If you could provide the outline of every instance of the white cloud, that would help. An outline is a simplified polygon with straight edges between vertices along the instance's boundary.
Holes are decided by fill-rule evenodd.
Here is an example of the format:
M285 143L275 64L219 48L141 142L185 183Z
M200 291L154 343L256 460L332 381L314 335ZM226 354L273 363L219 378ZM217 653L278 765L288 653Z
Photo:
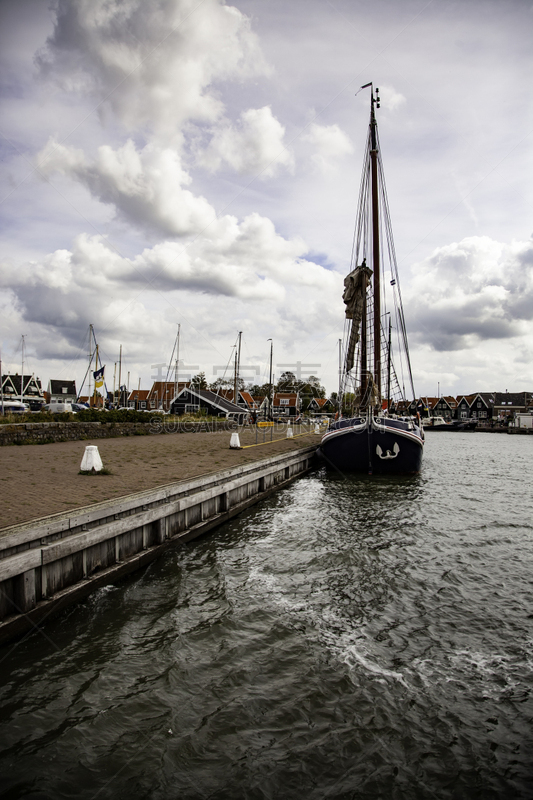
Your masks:
M285 167L290 173L293 169L293 157L291 152L283 143L285 129L273 115L270 106L257 109L249 109L241 113L237 127L227 124L221 127L215 132L207 149L198 156L199 163L211 171L217 171L224 162L239 174L256 174L262 178L272 177L280 167Z
M173 236L181 236L200 231L211 223L216 217L215 211L205 198L196 196L182 186L191 183L190 175L182 168L180 157L175 150L148 144L139 153L131 140L116 150L107 145L101 146L93 163L89 163L83 151L62 145L51 139L37 157L36 162L40 173L46 176L56 171L69 175L81 183L100 201L114 206L118 216L144 229L154 229Z
M323 126L313 123L310 127L309 132L302 137L302 140L310 143L313 147L315 151L311 157L318 169L325 174L336 170L338 166L338 160L353 153L353 147L349 138L341 129L338 125Z
M147 127L164 136L174 136L177 128L186 120L214 121L222 113L223 105L212 88L217 81L246 78L266 74L268 70L260 50L257 38L250 28L248 18L236 8L217 0L153 0L149 3L139 0L112 2L108 0L59 0L54 32L36 59L43 75L54 80L66 91L91 95L106 107L110 108L127 127Z
M378 88L380 89L381 106L389 110L394 111L406 102L406 98L400 93L395 90L394 87L387 85L382 85Z
M439 351L454 350L473 347L485 340L508 339L526 333L533 319L533 241L505 245L486 237L469 237L459 242L439 248L427 259L414 267L414 278L409 293L409 320L419 339Z
M271 221L252 214L241 223L229 216L219 220L211 236L200 237L186 245L170 241L160 243L131 259L120 256L99 236L80 235L75 240L71 251L59 250L47 256L39 263L29 263L21 267L14 276L4 269L2 284L11 286L24 319L48 326L50 338L64 328L82 330L91 321L113 328L113 314L141 291L154 296L163 293L182 292L212 296L212 313L216 316L216 305L222 296L242 302L268 303L273 316L282 314L285 306L292 307L297 299L302 302L302 292L319 299L340 297L341 277L301 258L306 249L302 240L287 240L277 234Z

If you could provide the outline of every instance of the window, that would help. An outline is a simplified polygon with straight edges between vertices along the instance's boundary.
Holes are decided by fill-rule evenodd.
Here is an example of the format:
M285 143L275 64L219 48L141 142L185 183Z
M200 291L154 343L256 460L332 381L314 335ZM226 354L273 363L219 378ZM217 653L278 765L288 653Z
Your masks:
M467 417L467 412L465 409L461 409L460 414L461 419L466 419Z
M67 394L67 387L63 386L65 387L62 387L62 392L63 394Z
M288 406L290 401L289 400L288 398L281 398L280 401L280 405L286 405Z
M155 408L156 406L156 402L155 400L151 400L150 402L150 406L151 408Z
M146 409L146 401L141 401L140 406L140 407L144 409L145 407Z

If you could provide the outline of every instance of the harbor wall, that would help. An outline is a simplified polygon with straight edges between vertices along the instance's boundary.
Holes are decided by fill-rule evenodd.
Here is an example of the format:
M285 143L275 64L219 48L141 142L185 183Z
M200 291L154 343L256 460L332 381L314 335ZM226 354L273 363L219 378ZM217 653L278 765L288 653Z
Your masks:
M311 469L317 448L311 446L197 478L168 485L12 527L0 531L0 642L19 636L37 625L51 614L152 561L167 547L194 539L228 520Z
M123 436L135 436L178 432L212 432L236 430L238 426L236 421L229 419L206 421L168 421L164 417L140 422L65 422L59 421L32 423L5 423L0 425L0 446L32 444L43 444L76 440L111 438Z

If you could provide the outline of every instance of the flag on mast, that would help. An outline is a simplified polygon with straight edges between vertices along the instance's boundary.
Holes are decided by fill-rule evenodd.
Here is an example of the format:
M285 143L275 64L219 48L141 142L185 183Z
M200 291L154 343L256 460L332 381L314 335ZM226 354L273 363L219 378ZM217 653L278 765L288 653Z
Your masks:
M104 384L104 375L105 365L100 368L100 369L93 372L95 383L95 388L101 388Z

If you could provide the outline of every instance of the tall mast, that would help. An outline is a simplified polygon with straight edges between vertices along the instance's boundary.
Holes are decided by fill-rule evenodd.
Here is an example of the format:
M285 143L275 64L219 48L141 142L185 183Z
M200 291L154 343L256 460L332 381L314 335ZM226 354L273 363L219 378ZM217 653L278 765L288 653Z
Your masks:
M235 356L234 382L234 389L233 402L237 405L238 394L237 392L240 363L241 340L242 332L239 332L238 335L237 346Z
M388 361L387 370L387 412L390 413L390 408L391 400L390 402L391 380L391 359L392 337L392 322L390 312L388 312L389 316L388 343L388 353L387 357Z
M119 377L118 381L119 385L119 399L118 403L119 409L122 405L122 395L121 378L122 356L122 345L121 343L119 350Z
M96 409L97 405L97 394L96 377L95 375L94 394L93 401L93 405ZM97 373L98 369L98 344L96 344L95 357L95 370Z
M273 350L273 342L272 338L267 340L271 342L270 351L270 358L269 381L269 397L267 406L268 410L268 419L272 418L271 417L272 407L272 372Z
M338 394L337 399L338 413L340 417L342 408L342 351L342 339L338 339L338 358L339 362L338 371Z
M22 335L22 348L21 346L22 354L22 368L21 383L21 387L20 402L23 403L24 383L24 353L25 339L25 335Z
M375 115L375 103L379 109L379 89L376 88L375 97L372 86L371 95L371 114L370 125L371 147L370 151L371 161L371 187L372 209L372 245L373 267L373 335L374 357L374 380L377 391L377 402L381 407L381 328L380 275L380 246L379 213L378 170L377 125Z
M178 324L177 334L176 341L176 348L175 371L175 392L174 396L177 397L179 388L178 374L179 368L179 356L180 334L180 324Z

